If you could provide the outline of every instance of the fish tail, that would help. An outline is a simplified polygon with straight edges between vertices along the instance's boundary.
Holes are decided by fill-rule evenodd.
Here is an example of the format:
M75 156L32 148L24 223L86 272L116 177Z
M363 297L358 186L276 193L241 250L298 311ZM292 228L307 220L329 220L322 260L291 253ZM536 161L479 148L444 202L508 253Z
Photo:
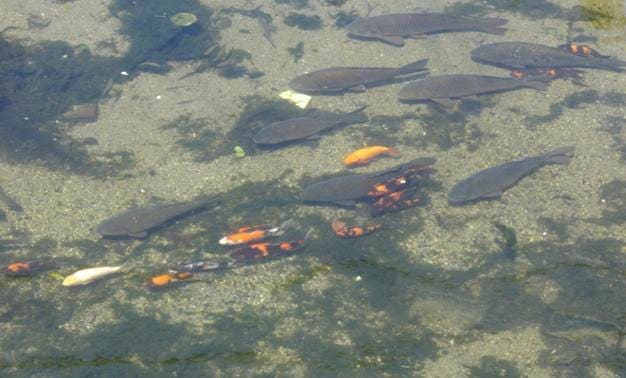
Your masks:
M527 87L537 90L541 91L545 91L548 87L549 86L549 82L543 81L540 79L533 79L531 80L520 80L522 81L524 86Z
M500 18L487 18L482 20L479 30L487 33L501 35L505 34L508 29L500 27L508 22L508 20Z
M425 67L429 59L423 59L403 66L398 69L399 73L405 75L403 74L408 74L425 70L427 69Z
M399 150L395 149L397 148L392 147L388 147L388 150L385 152L390 156L395 157L399 157L401 155L399 151Z
M571 158L571 154L575 150L575 146L566 146L554 150L545 154L543 157L546 164L568 164Z

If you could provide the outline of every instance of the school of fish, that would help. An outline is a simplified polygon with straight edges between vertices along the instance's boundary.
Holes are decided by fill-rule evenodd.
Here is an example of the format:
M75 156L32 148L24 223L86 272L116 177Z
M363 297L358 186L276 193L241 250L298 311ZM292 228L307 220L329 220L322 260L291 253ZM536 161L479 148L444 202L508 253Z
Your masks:
M288 85L291 90L311 95L348 95L374 89L379 86L409 81L398 91L397 100L409 103L433 102L446 107L455 106L455 101L467 97L524 89L547 91L552 80L562 77L581 77L584 69L597 69L619 72L626 70L626 62L600 53L587 45L568 43L555 47L528 42L506 41L482 44L470 51L473 61L511 70L510 77L490 76L467 73L453 73L429 76L426 58L398 67L334 66L313 70L293 78ZM359 204L368 207L373 217L405 209L427 202L421 188L425 179L434 172L435 157L422 157L381 169L349 174L340 174L315 181L303 188L298 200L310 205L329 205L353 208ZM188 282L199 273L214 272L266 261L300 251L311 237L312 230L301 232L297 221L290 219L284 222L255 225L240 225L222 236L215 244L231 247L223 258L212 261L199 261L182 264L148 278L144 284L151 289L170 287L173 283ZM402 48L409 38L447 32L478 32L503 35L506 31L507 20L500 18L472 18L442 13L393 13L357 19L346 27L347 35L358 41L379 41ZM564 146L542 154L506 162L474 172L479 167L467 167L468 177L457 182L448 192L448 203L452 206L461 206L502 197L504 192L541 167L552 164L567 165L575 150L575 146ZM129 209L102 221L94 230L104 238L144 238L173 222L198 211L214 209L228 200L228 193L224 193L190 201L151 205ZM258 129L252 139L254 144L268 148L281 148L292 143L314 139L340 126L368 123L369 119L364 106L347 113L337 113L318 110L308 112L305 116L273 122ZM366 145L351 152L345 150L342 161L347 168L366 166L383 155L399 159L401 153L392 146ZM121 266L98 266L79 270L63 278L62 285L67 287L82 286L132 269ZM329 223L333 234L342 239L358 238L385 229L383 224L374 223L349 226L347 222L335 219ZM1 269L6 276L27 277L55 266L47 261L25 260L11 262ZM0 199L16 212L22 208L0 189ZM291 228L297 231L287 236Z

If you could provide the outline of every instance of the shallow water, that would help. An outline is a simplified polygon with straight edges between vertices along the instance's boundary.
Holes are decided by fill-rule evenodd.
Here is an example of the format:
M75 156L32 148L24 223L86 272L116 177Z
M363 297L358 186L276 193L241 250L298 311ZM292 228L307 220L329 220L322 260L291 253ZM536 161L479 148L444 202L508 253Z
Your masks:
M528 89L468 99L452 110L426 104L401 104L395 99L401 84L376 87L364 93L313 97L312 108L343 113L365 105L371 122L332 130L317 141L271 150L255 148L250 137L264 124L304 113L278 97L293 76L322 67L363 65L397 67L427 57L431 75L456 72L506 76L506 70L471 62L468 51L483 43L520 40L555 46L574 40L625 60L626 15L621 1L499 1L437 2L369 1L373 14L423 10L508 18L507 34L448 33L407 40L404 48L348 38L341 27L354 17L369 12L365 1L152 1L148 3L120 0L34 1L3 0L0 29L0 187L19 207L0 198L0 263L35 259L49 261L50 269L26 278L0 277L0 372L4 375L35 376L80 375L266 375L567 376L626 376L626 284L626 75L613 72L587 69L583 83L557 79L545 93ZM370 219L360 210L302 204L297 197L303 187L321 177L346 172L340 160L352 150L373 143L395 146L403 155L397 159L383 158L356 172L376 171L418 157L436 157L436 171L421 191L430 199L420 206ZM281 223L291 218L299 224L284 237L296 238L312 229L307 245L288 257L217 273L197 274L193 279L159 292L147 291L145 280L183 262L223 259L229 249L216 243L225 232L244 225ZM479 170L567 145L577 146L570 165L544 167L505 192L501 199L450 208L446 195L453 184ZM155 231L145 240L103 240L93 231L99 222L131 207L188 200L212 193L223 193L224 203L218 208L193 214ZM62 286L58 278L85 267L123 264L129 271L74 290ZM386 229L360 239L338 239L328 225L334 218L383 224ZM168 17L184 10L198 16L198 26L181 32ZM96 122L93 112L66 114L80 104L99 104ZM241 146L246 156L237 157L234 147Z

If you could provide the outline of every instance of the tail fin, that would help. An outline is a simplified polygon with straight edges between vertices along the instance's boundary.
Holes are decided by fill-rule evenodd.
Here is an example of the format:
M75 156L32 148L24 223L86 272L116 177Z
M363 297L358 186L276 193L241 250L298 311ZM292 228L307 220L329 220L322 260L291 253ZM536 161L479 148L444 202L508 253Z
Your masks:
M388 147L388 151L386 153L390 156L395 157L399 157L401 155L399 151L396 148L392 147Z
M507 24L508 20L500 18L487 18L480 20L481 25L478 29L484 32L493 34L502 35L508 30L500 26Z
M575 146L566 146L554 150L543 155L544 161L548 164L568 164L571 158L571 155L575 149Z
M398 71L402 74L408 74L425 70L427 70L425 67L428 61L428 59L423 59L406 65L399 68Z

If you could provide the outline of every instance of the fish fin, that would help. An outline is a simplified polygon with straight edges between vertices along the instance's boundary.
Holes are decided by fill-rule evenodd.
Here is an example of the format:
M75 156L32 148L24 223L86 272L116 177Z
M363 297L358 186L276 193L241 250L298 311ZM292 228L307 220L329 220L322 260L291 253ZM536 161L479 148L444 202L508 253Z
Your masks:
M131 233L126 234L130 237L141 239L143 239L147 237L148 236L148 232L144 231L141 232Z
M455 106L457 102L454 100L447 98L432 98L434 99L429 99L439 105L444 107L447 108L451 108Z
M544 157L544 161L548 164L568 164L571 158L571 154L575 150L575 146L566 146L554 150L545 154Z
M403 47L405 43L404 42L404 38L400 36L378 36L377 38L382 41L389 44L400 47Z
M354 207L356 204L357 203L353 200L339 200L335 201L332 201L330 202L340 206L350 207Z
M363 84L360 84L360 85L353 87L349 88L350 93L351 92L360 93L367 91L367 87Z
M488 18L481 20L482 25L479 29L480 31L493 34L502 35L508 30L500 26L508 23L508 20L500 18Z
M425 67L429 59L422 59L417 61L403 66L398 69L398 72L399 70L401 74L407 74L425 70L427 69Z
M497 199L502 197L503 193L503 191L499 190L491 193L488 193L480 197L480 199L486 200Z
M527 87L541 91L545 91L548 87L549 86L549 82L538 80L520 80L522 81L524 86Z
M386 153L390 156L395 157L399 157L401 155L399 151L396 148L392 147L388 147L388 151Z

